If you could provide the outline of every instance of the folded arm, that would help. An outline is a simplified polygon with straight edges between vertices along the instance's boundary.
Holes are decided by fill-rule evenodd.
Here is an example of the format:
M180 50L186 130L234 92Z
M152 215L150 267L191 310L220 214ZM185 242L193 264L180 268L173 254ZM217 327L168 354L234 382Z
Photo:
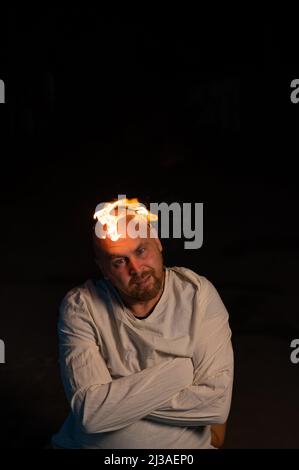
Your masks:
M147 416L146 418L168 424L183 426L203 426L211 424L220 424L226 422L229 412L231 400L233 377L233 352L231 342L231 332L228 322L228 314L214 286L206 279L205 292L205 301L198 306L202 313L202 319L198 332L198 339L194 349L194 379L192 384L184 388L166 403Z
M129 425L142 418L157 409L183 388L192 383L193 375L193 367L191 358L178 358L166 360L162 363L136 373L113 380L98 347L93 323L83 300L78 293L68 295L61 304L59 327L60 363L64 387L73 412L81 429L87 433L93 433L113 431Z

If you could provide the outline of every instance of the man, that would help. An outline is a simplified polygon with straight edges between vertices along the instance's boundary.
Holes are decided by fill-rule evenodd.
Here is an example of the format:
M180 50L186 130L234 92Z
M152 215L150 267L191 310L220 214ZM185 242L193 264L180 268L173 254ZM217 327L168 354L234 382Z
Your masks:
M148 221L142 216L138 216L138 225L146 224L146 237L131 237L126 230L120 229L119 238L93 236L96 260L104 278L97 281L89 280L81 286L70 291L61 303L59 324L60 362L64 386L72 411L57 435L53 437L53 448L91 448L114 449L146 448L183 449L220 447L223 442L225 426L230 407L233 377L233 356L227 312L214 286L205 278L186 268L164 267L160 240L155 236ZM127 210L126 214L125 229L135 216Z

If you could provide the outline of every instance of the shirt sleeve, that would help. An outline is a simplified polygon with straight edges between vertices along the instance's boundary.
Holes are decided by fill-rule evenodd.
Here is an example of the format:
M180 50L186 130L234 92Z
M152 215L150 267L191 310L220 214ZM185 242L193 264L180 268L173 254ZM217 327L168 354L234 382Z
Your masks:
M197 308L201 309L202 317L195 342L193 361L194 365L194 376L193 383L180 391L165 404L147 416L147 418L167 424L186 426L203 426L216 423L223 423L227 420L230 408L232 392L234 359L231 338L231 332L228 321L228 313L216 289L207 279L203 278L203 283L200 302Z
M168 400L184 387L192 384L193 376L193 366L191 358L172 358L152 367L130 375L113 380L99 348L97 339L98 333L83 297L80 293L80 289L73 289L63 300L60 307L60 316L58 324L59 346L59 356L62 378L66 394L77 423L85 433L96 433L113 431L127 426L149 414Z

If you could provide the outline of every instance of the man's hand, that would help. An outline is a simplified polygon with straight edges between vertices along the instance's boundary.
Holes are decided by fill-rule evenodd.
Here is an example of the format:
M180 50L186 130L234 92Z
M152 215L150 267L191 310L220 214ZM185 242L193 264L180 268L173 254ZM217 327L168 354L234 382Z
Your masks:
M226 429L226 423L222 424L212 424L211 427L211 443L214 447L219 448L223 446L225 437Z

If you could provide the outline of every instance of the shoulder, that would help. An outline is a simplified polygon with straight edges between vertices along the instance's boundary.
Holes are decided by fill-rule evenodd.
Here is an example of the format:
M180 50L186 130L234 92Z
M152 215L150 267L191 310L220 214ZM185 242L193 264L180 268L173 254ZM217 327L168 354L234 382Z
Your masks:
M93 294L92 289L93 291L94 286L93 281L90 279L80 285L75 287L74 287L68 291L62 299L59 306L59 317L60 321L65 321L67 322L88 315L88 307Z
M208 306L213 308L207 309L210 315L212 315L220 312L226 316L227 312L222 300L218 291L212 282L204 276L197 273L188 268L184 267L172 267L168 269L170 269L174 275L178 277L184 282L191 283L196 290L198 295L198 299L201 306L207 308Z
M74 287L67 292L62 299L59 307L60 313L64 313L68 312L69 313L78 311L84 308L85 303L86 289L84 284L79 286Z
M72 324L82 320L94 322L95 311L97 315L107 310L107 302L109 294L104 282L100 280L98 282L89 278L86 282L69 290L62 299L59 306L59 323L65 323Z
M188 268L184 267L179 267L175 266L168 269L178 278L182 281L184 282L184 281L191 284L198 290L202 292L208 291L210 289L214 288L213 284L204 276L201 275Z

